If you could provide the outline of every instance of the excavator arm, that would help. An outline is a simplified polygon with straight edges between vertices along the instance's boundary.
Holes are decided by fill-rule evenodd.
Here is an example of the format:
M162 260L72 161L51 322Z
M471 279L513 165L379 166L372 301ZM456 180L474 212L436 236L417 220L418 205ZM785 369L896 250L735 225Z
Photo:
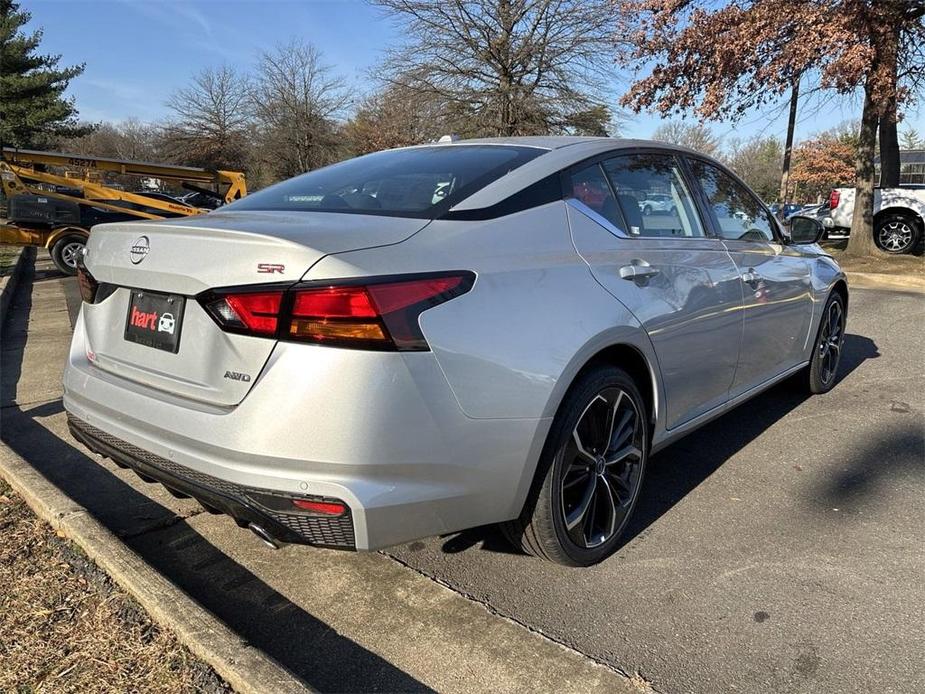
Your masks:
M41 210L36 217L25 213L0 226L0 242L47 247L60 270L73 274L76 270L75 249L83 246L91 226L107 213L142 219L200 215L208 211L176 201L125 191L119 187L105 184L104 173L155 178L185 184L189 189L210 194L229 203L244 196L247 192L244 174L240 172L111 159L72 154L3 148L0 160L0 183L9 202L20 195L20 208L27 206ZM56 208L75 211L62 218L49 201L60 201Z

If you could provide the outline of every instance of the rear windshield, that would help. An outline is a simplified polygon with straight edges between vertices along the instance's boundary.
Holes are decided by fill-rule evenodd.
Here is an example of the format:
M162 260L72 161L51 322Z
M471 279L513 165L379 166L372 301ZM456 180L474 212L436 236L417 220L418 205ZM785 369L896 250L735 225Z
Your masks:
M438 146L378 152L342 162L295 177L249 195L223 209L232 210L327 211L424 218L435 218L465 198L514 169L542 154L545 150L527 147L487 145L443 146Z

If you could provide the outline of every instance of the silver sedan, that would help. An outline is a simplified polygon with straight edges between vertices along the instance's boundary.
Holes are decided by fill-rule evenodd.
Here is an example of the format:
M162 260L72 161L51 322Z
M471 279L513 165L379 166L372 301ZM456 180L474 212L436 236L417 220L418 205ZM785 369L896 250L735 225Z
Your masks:
M514 545L531 554L569 565L592 565L614 552L639 495L649 455L791 375L817 394L836 383L848 301L846 276L816 243L820 229L811 219L784 231L757 197L720 163L692 151L650 142L596 138L550 137L476 140L405 148L367 155L285 181L207 215L173 220L108 224L94 227L79 274L84 299L65 372L65 403L73 435L92 450L232 518L273 546L288 542L365 550L499 522ZM639 204L655 191L672 199L670 214L642 215Z

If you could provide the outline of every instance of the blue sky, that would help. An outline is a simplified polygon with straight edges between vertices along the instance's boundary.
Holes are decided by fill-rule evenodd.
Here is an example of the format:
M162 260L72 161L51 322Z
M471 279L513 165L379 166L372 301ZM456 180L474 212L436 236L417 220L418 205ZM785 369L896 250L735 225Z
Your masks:
M81 117L88 120L158 119L168 114L164 104L169 95L203 67L226 63L247 70L260 51L295 37L315 44L340 76L363 92L375 88L367 74L387 46L401 39L398 30L380 11L359 0L268 0L261 2L242 0L22 0L22 6L34 14L30 28L44 27L42 52L63 54L62 64L86 62L86 72L72 82L69 93L76 96ZM783 137L786 127L786 110L750 114L737 124L717 123L710 127L724 139L762 134ZM858 99L843 99L799 118L797 140L857 116L861 107ZM625 123L621 135L648 138L660 122L657 116L641 114ZM907 115L906 123L925 135L925 105Z

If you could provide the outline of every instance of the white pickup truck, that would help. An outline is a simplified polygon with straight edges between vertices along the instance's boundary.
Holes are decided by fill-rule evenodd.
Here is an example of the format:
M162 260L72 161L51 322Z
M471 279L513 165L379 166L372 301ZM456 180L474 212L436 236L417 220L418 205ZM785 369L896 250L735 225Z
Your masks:
M876 188L874 200L874 239L878 248L889 254L902 254L911 252L917 247L925 232L925 186L909 186L896 188ZM831 236L847 232L851 226L855 200L855 188L837 188L830 193L828 219L821 220Z

